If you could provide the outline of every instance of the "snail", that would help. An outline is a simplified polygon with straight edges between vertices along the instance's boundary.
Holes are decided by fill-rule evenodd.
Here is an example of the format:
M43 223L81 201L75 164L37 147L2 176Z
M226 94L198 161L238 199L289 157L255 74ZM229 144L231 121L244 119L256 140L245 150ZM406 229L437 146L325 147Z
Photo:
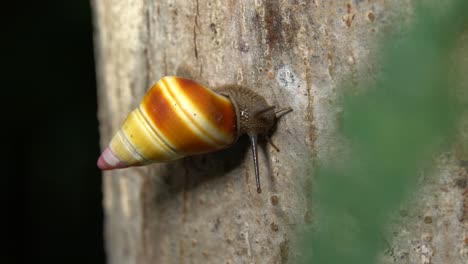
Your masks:
M192 80L174 76L166 76L161 79L147 92L139 106L130 113L119 130L112 139L99 158L97 164L101 170L107 170L144 165L155 162L165 162L180 159L186 156L211 152L226 148L234 144L241 135L247 134L251 141L255 172L257 192L261 193L257 153L257 135L267 133L275 123L276 118L292 109L286 108L274 111L275 106L270 106L263 97L249 89L238 85L227 85L215 90L211 90ZM276 146L266 137L269 143L278 150Z

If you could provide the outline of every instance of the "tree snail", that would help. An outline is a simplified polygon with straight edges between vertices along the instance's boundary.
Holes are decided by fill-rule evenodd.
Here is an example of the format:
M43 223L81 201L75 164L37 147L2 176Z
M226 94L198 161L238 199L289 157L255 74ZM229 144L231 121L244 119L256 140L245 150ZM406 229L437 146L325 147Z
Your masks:
M213 91L191 80L173 76L166 76L161 79L147 92L139 106L129 114L122 126L112 139L99 158L97 164L100 169L107 170L143 165L155 162L165 162L180 159L186 156L211 152L226 148L235 143L239 136L246 134L250 137L255 170L257 192L261 192L257 154L257 135L266 133L270 130L278 116L293 109L289 108L274 111L275 106L270 106L263 97L249 89L238 85L230 85L222 87ZM276 148L267 137L271 145Z

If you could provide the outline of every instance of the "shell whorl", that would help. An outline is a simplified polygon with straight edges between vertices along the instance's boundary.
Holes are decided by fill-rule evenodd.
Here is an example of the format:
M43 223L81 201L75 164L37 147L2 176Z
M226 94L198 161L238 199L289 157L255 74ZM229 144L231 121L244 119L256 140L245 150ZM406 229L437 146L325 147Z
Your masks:
M185 156L210 152L225 148L233 143L236 139L237 127L236 113L232 102L226 97L216 93L193 81L173 76L167 76L158 81L146 94L138 108L129 115L120 129L114 137L99 159L98 166L102 169L111 169L142 165L154 162L164 162L179 159Z

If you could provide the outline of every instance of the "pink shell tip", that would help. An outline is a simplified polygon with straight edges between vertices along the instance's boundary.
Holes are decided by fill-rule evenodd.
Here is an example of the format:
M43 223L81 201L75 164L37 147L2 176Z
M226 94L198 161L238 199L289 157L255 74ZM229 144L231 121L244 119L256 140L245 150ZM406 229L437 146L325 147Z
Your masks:
M107 147L103 152L99 158L97 162L97 166L102 170L109 170L129 167L117 157L109 147Z

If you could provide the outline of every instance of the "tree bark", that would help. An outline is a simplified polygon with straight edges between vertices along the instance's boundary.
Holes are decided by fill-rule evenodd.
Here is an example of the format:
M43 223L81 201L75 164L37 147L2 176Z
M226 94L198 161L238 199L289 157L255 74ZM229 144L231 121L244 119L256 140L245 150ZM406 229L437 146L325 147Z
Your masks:
M411 1L350 1L278 1L134 0L118 1L93 1L99 88L99 115L102 147L106 145L133 108L137 107L146 90L161 77L174 74L182 63L194 68L196 79L210 87L236 83L253 89L277 107L290 106L295 110L279 120L271 138L282 151L277 152L266 144L261 145L260 168L263 193L256 193L251 152L247 139L243 138L233 147L216 153L191 157L171 163L105 172L103 176L106 245L109 263L295 263L297 235L301 226L312 218L306 186L310 185L312 167L317 160L325 160L344 148L337 134L341 110L337 97L340 82L350 75L353 82L364 82L374 73L375 61L371 59L376 50L373 44L377 38L391 29L390 24L410 13ZM394 250L382 261L402 263L414 263L429 253L420 248L429 245L431 252L442 251L436 263L462 263L460 256L466 256L466 220L460 221L459 203L466 203L466 172L456 155L448 155L440 165L439 178L427 182L420 194L424 204L404 216L412 226L396 226L399 235L390 242ZM442 196L434 197L433 192L446 187ZM460 179L465 183L453 188ZM460 249L457 253L449 250L454 247ZM451 206L446 201L454 201L457 205Z

